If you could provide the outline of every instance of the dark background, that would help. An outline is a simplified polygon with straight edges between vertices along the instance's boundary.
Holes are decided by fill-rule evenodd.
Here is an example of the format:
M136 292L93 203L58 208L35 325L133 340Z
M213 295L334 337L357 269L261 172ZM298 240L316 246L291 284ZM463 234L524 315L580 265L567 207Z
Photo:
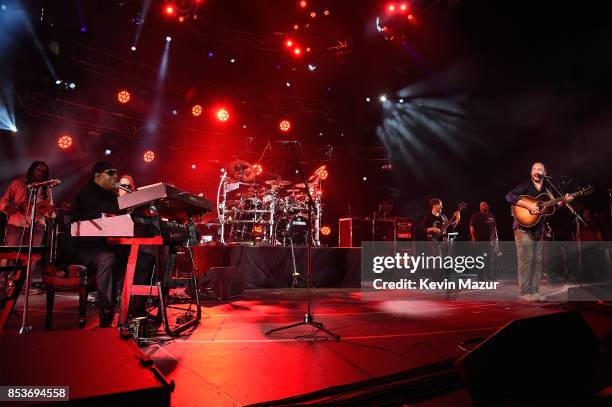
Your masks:
M189 16L184 23L161 16L162 1L152 1L144 23L136 25L143 1L53 1L3 2L8 9L0 11L0 54L4 104L13 104L18 132L0 131L0 189L25 172L33 159L48 161L52 176L63 180L55 199L71 201L106 148L113 150L110 159L142 185L163 181L214 198L220 169L235 157L256 163L270 140L297 139L303 144L299 154L307 173L326 163L331 176L324 186L325 223L333 228L330 244L337 242L337 218L350 215L369 217L385 197L395 201L395 215L419 218L425 211L428 198L435 196L444 200L447 214L462 200L471 204L462 221L462 232L480 200L487 200L498 219L500 238L511 239L509 210L504 193L528 177L532 162L542 161L568 192L591 183L596 192L576 202L578 207L590 207L609 220L609 200L612 115L610 111L612 56L609 47L612 30L603 2L499 1L410 1L414 24L386 21L383 1L310 1L308 9L318 10L314 20L293 1L268 0L204 1L197 7L189 1L176 2ZM265 171L299 183L286 147L273 142L261 161ZM299 58L292 57L282 44L288 36L313 49ZM159 86L158 71L167 35L171 35L167 77ZM58 91L36 41L60 80L76 82L77 89ZM398 33L392 41L386 40L376 29L377 14ZM232 120L221 125L209 117L216 106L228 106ZM57 148L57 138L69 133L75 141L68 151ZM156 96L159 100L157 129L148 132L146 122L153 115ZM133 100L125 106L115 102L120 89L129 89ZM277 123L285 117L293 123L291 134L280 134ZM157 159L147 165L141 158L145 150L155 150ZM194 102L206 109L199 119L189 114ZM141 31L136 53L129 51L139 27ZM556 216L555 223L567 223L572 219L564 213ZM388 103L377 101L380 94L387 94ZM293 24L311 27L294 31ZM316 64L316 71L308 71L307 64ZM393 171L382 169L391 162ZM331 16L321 16L326 7Z

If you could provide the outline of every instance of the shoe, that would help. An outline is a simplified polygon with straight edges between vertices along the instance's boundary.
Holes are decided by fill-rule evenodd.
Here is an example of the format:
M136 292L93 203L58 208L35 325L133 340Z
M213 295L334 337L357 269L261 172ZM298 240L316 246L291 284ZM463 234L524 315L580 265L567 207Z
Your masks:
M537 298L532 294L523 294L518 296L519 300L531 302L537 301Z
M99 324L100 328L107 328L112 327L112 326L114 319L114 312L105 312L101 311L99 317L100 315L100 322Z
M544 302L548 300L546 296L541 295L539 292L537 293L530 294L536 299L534 300Z

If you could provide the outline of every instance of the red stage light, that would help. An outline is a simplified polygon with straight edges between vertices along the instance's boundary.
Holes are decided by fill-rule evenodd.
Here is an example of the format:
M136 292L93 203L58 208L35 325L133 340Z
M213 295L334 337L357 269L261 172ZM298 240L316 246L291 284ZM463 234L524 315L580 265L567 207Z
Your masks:
M260 236L264 234L264 226L262 225L253 225L253 230L252 230L254 235L256 235Z
M331 228L328 226L323 226L320 230L321 234L325 236L329 236L331 233Z
M304 0L303 0L299 2L299 6L302 8L306 8L307 6L307 2Z
M226 109L222 108L216 112L216 116L218 120L224 122L228 120L230 116L229 113Z
M301 55L301 49L299 48L295 48L293 51L295 55Z
M155 158L155 154L153 151L149 150L145 152L143 156L143 160L148 163L153 161Z
M290 48L291 47L293 46L293 41L291 40L287 40L285 44L286 46Z
M328 178L329 174L327 170L325 169L321 169L318 174L321 180L326 180Z
M317 12L312 11L310 14L311 18L315 18L317 14L315 13Z
M252 167L256 175L257 176L261 175L263 171L263 167L259 164L254 164Z
M290 130L291 126L291 122L288 120L282 120L279 124L280 131L287 132Z
M167 16L172 16L174 15L176 10L173 4L166 4L164 7L164 11Z
M73 141L72 137L68 135L64 135L59 138L57 143L60 148L66 150L64 149L68 149L72 145Z
M326 11L325 9L323 13L325 16L329 16L330 15L330 11L326 9Z
M193 116L197 117L200 116L203 110L202 106L198 104L197 104L193 106L191 111Z
M131 94L126 90L120 90L117 95L117 99L120 103L124 104L129 102L131 97Z
M400 6L400 10L402 11L406 11L408 9L408 5L406 3L402 3Z
M411 14L410 14L407 16L408 20L412 21L414 18L415 17Z
M387 10L392 13L393 12L395 11L395 6L394 4L390 4L387 6Z

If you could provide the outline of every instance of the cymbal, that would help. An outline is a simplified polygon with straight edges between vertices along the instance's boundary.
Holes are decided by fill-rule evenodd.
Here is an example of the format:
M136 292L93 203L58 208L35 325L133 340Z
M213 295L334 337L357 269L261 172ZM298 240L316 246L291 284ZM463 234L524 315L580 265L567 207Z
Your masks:
M291 193L300 192L300 189L294 188L290 188L292 189L288 189L285 191Z
M251 181L255 179L255 171L253 171L251 164L243 160L237 159L230 162L228 166L228 171L231 177L239 180L240 181Z
M273 179L265 181L265 184L275 187L283 187L291 185L291 182L286 180L282 180L280 179L278 180Z
M304 189L306 187L304 183L297 183L299 184L295 184L296 189L297 188ZM315 183L308 183L308 187L310 188L314 188L318 185Z

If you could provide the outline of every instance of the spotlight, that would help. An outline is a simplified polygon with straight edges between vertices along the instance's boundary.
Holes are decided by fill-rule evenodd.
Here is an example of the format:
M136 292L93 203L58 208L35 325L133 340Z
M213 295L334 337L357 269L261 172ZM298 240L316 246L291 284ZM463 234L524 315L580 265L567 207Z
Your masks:
M412 21L414 17L412 14L410 14L407 16L408 20Z
M76 87L76 84L74 82L70 82L68 85L68 88L73 89L77 88Z
M196 170L197 166L196 168L196 164L192 164L191 166L192 170Z
M214 53L211 51L208 52L208 57L211 58L213 58L214 57Z
M5 4L2 4L0 7L3 11L7 9L5 8L7 8Z
M60 148L65 150L72 146L73 142L73 140L71 136L67 135L64 135L59 138L57 143Z
M87 32L87 28L84 26L82 26L80 30L82 30L80 31L84 33Z
M294 30L298 30L299 29L299 25L297 24L296 23L293 27Z
M155 158L155 154L153 151L149 150L145 152L143 156L143 160L148 163L152 162Z
M129 102L130 101L131 95L128 90L120 90L117 95L117 99L120 103L125 104Z
M11 124L10 127L10 129L9 130L15 133L19 132L18 131L17 127L15 127L15 126Z
M228 120L230 116L229 113L226 109L222 108L216 112L216 116L218 120L224 122Z
M316 70L316 66L311 64L308 64L308 68L311 72L312 71Z
M231 63L235 63L236 62L235 58L231 58L230 61Z
M193 116L196 117L200 116L203 110L201 105L197 104L193 106L191 111Z
M319 135L321 138L323 136L323 132L320 132Z
M280 131L287 132L290 130L291 126L291 124L289 120L282 120L279 124Z
M302 8L306 8L307 6L307 2L304 0L303 0L299 2L299 6Z
M259 164L254 164L252 167L256 175L257 176L261 175L263 171L263 167Z
M404 99L402 98L400 98L399 101L400 105L402 103L404 103Z
M134 46L132 46L131 49L131 51L136 51L136 47Z
M387 7L388 12L393 13L395 10L396 9L394 4L389 4Z
M362 179L362 181L365 181L363 182L367 181L367 177L365 175Z
M173 4L166 4L164 8L164 12L166 15L167 16L174 16L176 10Z
M165 42L171 42L172 40L173 39L169 36L166 36L165 40L167 41Z
M289 87L291 86L290 82L286 82L286 86Z
M366 97L365 100L365 101L369 103L371 100L371 98L370 97Z
M308 46L306 49L307 52L310 52L311 50L310 46L309 48Z
M310 13L310 17L312 18L316 18L316 14L317 15L315 11L313 11Z
M62 81L60 80L56 80L55 84L57 85L61 85L62 83Z
M323 226L320 230L321 234L324 236L329 236L331 233L331 228L328 226Z
M381 95L379 98L380 101L382 102L386 102L387 100L387 99L386 95Z
M291 40L287 40L285 43L286 46L288 47L292 47L293 45L293 41Z
M247 127L246 123L245 125L244 123L242 126L243 129L246 129Z
M295 55L301 55L302 52L301 49L296 47L293 51Z
M325 9L323 13L325 16L329 16L330 15L330 11L327 9L326 10Z
M112 152L110 149L105 149L104 154L106 156L110 156Z
M402 11L406 11L408 9L408 5L406 3L402 3L400 6L400 10Z
M178 111L175 109L174 108L171 112L171 113L173 116L177 116L178 115Z

